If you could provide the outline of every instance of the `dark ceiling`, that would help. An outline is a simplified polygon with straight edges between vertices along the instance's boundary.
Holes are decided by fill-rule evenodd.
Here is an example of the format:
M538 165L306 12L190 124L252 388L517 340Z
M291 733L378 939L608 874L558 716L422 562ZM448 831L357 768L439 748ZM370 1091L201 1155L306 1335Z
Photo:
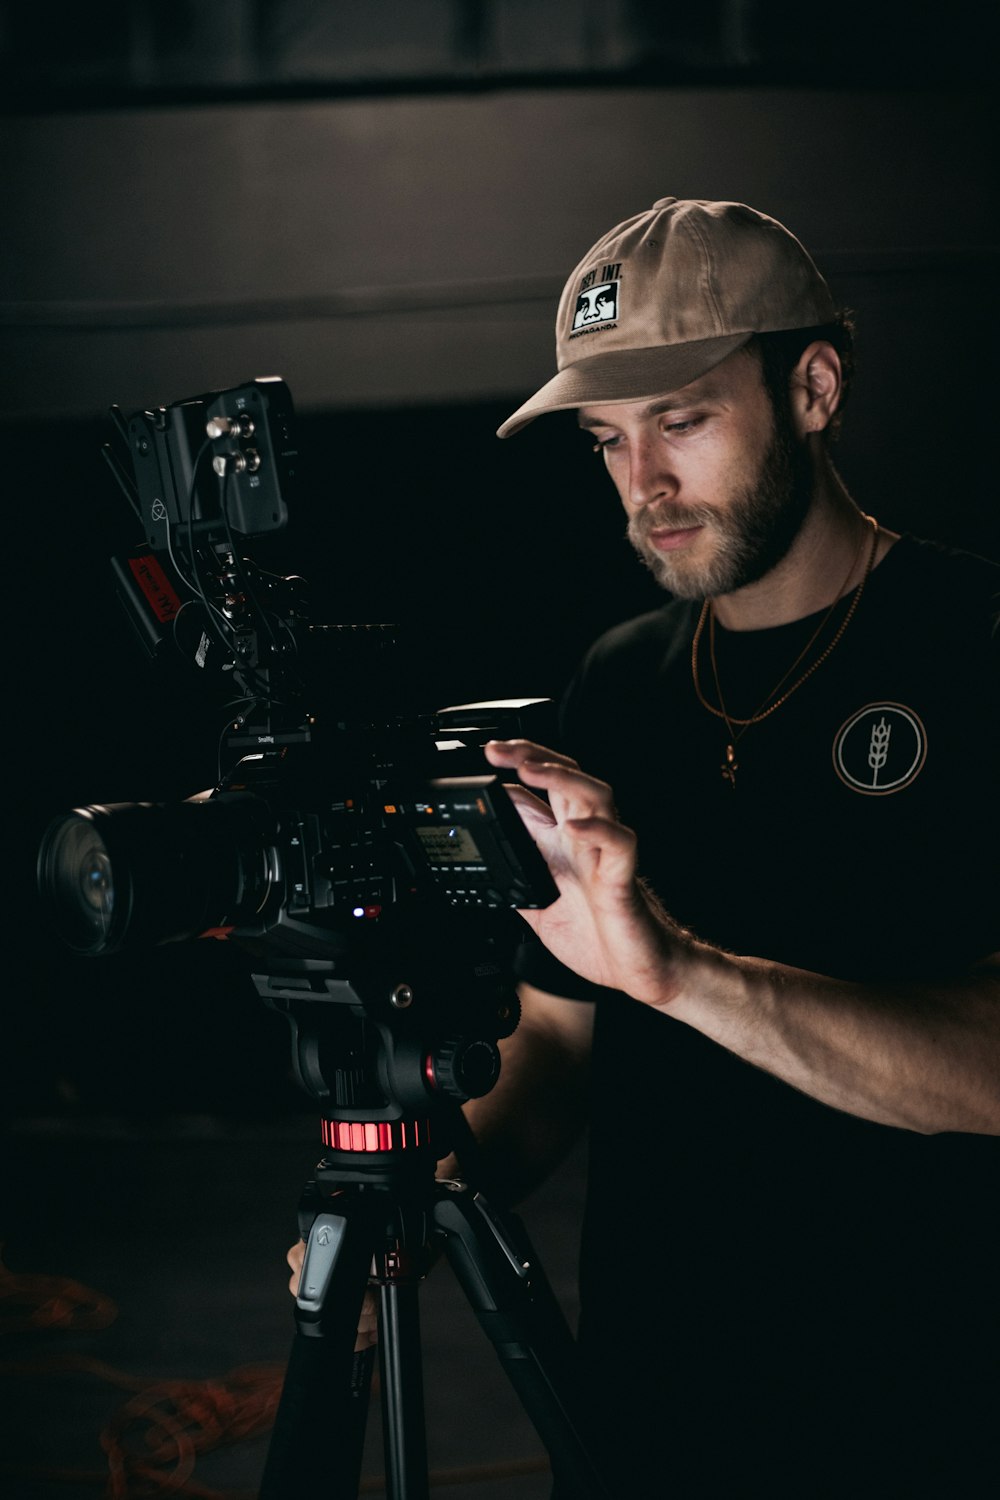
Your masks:
M40 46L38 8L21 0L2 0L0 10L0 108L13 112L157 102L463 90L497 87L696 84L920 87L982 83L996 75L988 8L965 1L945 7L922 0L843 0L834 8L806 7L794 0L703 0L696 5L659 0L373 0L212 0L118 0L58 7L58 23L48 26Z

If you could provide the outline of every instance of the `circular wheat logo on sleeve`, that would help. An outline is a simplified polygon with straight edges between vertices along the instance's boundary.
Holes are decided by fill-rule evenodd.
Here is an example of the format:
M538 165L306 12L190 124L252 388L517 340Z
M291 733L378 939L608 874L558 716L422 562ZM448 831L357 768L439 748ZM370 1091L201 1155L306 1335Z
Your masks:
M902 705L888 702L868 705L857 712L844 723L836 735L833 751L834 767L842 781L856 791L869 795L886 795L903 789L915 779L924 765L927 749L927 738L924 725L916 713Z

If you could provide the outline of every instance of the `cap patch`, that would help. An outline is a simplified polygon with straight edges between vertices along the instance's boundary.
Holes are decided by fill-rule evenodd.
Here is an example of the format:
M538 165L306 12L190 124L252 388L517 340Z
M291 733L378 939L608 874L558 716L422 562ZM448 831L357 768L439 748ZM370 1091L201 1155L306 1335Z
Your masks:
M582 278L574 312L570 337L575 337L596 327L615 322L619 314L619 295L621 262L603 266L599 273L595 268Z

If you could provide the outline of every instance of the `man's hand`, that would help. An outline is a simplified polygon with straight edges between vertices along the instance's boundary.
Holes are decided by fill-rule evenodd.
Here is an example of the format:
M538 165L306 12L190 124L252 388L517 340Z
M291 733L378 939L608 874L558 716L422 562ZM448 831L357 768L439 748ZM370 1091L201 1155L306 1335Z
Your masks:
M678 969L685 938L637 876L636 835L618 821L610 786L584 774L576 762L527 740L489 742L484 750L492 766L516 771L522 782L547 794L548 802L517 785L507 789L548 865L560 893L557 901L544 910L523 910L522 915L555 957L587 980L621 990L640 1000L659 1005L667 1004L680 989Z
M357 1353L377 1344L377 1305L374 1292L369 1288L365 1291L354 1350ZM293 1296L297 1296L306 1247L304 1242L300 1240L288 1250L286 1259L292 1271L289 1283L289 1290Z

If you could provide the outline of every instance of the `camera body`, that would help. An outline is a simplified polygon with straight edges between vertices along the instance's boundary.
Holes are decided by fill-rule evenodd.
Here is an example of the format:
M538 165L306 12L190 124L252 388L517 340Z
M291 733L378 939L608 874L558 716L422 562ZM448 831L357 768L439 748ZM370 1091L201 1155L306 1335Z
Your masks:
M549 872L496 775L434 776L433 771L481 765L485 739L525 733L532 710L546 709L546 700L511 701L449 709L433 716L430 724L401 723L335 730L331 745L314 722L288 742L244 753L211 792L182 803L131 803L80 807L52 822L39 853L39 878L61 936L78 953L95 956L182 938L211 935L268 944L276 953L314 951L317 957L342 953L355 941L358 924L381 924L395 905L419 902L425 916L546 905L556 894Z

